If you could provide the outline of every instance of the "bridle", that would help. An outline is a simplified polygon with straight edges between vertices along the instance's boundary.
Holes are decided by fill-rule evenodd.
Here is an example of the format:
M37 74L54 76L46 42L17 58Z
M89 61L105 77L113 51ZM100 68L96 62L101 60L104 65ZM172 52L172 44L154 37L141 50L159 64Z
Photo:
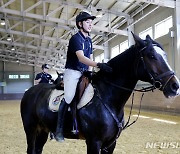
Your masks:
M172 71L171 70L164 73L160 74L156 76L153 75L149 70L144 60L144 55L143 57L142 51L143 51L148 47L146 46L144 47L138 51L139 57L138 55L136 59L135 62L136 60L136 65L134 65L135 68L134 69L136 78L138 78L138 69L140 61L142 62L144 69L145 70L147 71L148 75L150 78L152 85L152 86L147 87L140 89L130 89L123 86L117 85L119 84L115 84L107 80L103 80L107 83L119 89L120 89L132 92L135 91L140 92L144 92L153 91L154 89L158 89L163 91L169 82L172 78L173 76L174 78L175 73ZM164 77L168 77L169 75L169 77L165 83L163 85L161 81ZM153 46L158 46L155 44L153 44Z
M130 111L128 120L124 126L122 126L122 122L120 122L116 116L112 111L106 104L102 103L109 112L113 118L116 122L118 127L118 132L116 136L116 139L106 147L103 149L105 150L113 144L119 136L120 135L120 131L125 129L132 125L133 124L138 120L140 114L142 99L144 95L144 92L152 91L157 88L163 91L165 87L166 87L168 83L172 78L175 75L173 71L171 71L171 70L164 73L160 74L156 76L153 75L149 70L144 60L144 55L143 57L142 51L143 51L148 47L146 46L139 50L138 52L140 56L137 56L137 64L135 70L136 77L138 78L138 72L139 61L141 60L142 63L144 67L144 70L146 70L149 76L151 81L152 81L152 86L146 87L147 88L137 89L130 89L113 83L106 80L103 80L107 83L119 89L125 90L131 92L135 91L139 92L143 92L142 96L141 97L139 109L137 118L132 122L129 124L131 116L133 106L134 98L134 94L133 92L132 98L132 102ZM164 83L166 84L162 84L161 80L165 77L167 77L169 76L168 80ZM153 46L158 46L155 44L153 44Z
M172 71L171 70L164 73L160 74L156 76L155 76L152 74L151 73L148 68L144 60L144 58L142 52L143 51L148 47L146 46L144 47L138 52L140 56L140 58L139 58L141 61L144 67L144 68L147 72L150 78L150 80L151 80L154 87L156 90L156 88L161 90L163 91L165 87L166 87L168 83L172 78L173 76L174 78L175 73ZM169 77L165 83L163 85L161 81L164 77L168 77L169 75ZM139 61L136 66L137 68L135 69L136 73L136 75L138 75L137 71L138 69ZM158 46L155 44L153 44L153 46Z

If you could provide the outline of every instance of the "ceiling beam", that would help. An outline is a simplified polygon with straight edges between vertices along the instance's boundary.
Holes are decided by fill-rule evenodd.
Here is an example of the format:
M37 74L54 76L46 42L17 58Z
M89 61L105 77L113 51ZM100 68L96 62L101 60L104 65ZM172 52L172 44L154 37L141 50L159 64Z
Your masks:
M59 59L57 62L57 58L53 57L50 57L50 59L47 59L47 56L32 54L29 53L27 54L23 52L19 51L17 53L17 51L15 52L10 50L4 49L0 49L0 57L3 58L1 57L8 59L22 60L20 61L23 62L21 61L26 61L26 62L28 65L28 62L32 62L35 63L35 59L38 57L40 59L43 59L43 61L41 60L41 63L45 63L45 62L50 60L52 61L56 61L56 65L63 67L64 65L64 59ZM27 62L26 60L26 58L23 58L27 56ZM3 54L4 53L6 54ZM15 56L16 55L18 56Z
M14 10L6 8L5 8L1 6L0 8L0 12L8 13L10 14L26 17L33 18L41 21L42 20L46 20L57 23L60 23L64 25L68 25L67 24L74 27L76 25L74 21L71 21L67 19L65 20L66 19L61 19L53 17L50 17L46 15L42 15L30 13L23 10L23 11ZM101 28L98 26L94 25L93 28L96 32L96 30L99 31L111 33L117 34L119 35L123 35L128 36L127 31L123 30L115 29L107 27L101 27ZM77 3L76 5L78 5Z
M138 0L138 2L144 2L150 4L152 4L164 7L175 8L175 1L173 0Z
M68 40L63 39L59 38L46 36L42 35L39 35L31 33L17 31L8 29L7 31L4 29L0 28L0 32L2 32L6 33L6 32L17 35L23 36L25 35L26 37L30 37L38 39L42 39L50 41L57 42L65 44L68 44ZM93 48L102 50L104 49L103 46L97 45L93 45Z
M97 9L101 9L103 13L107 13L107 14L109 13L119 16L127 18L129 18L129 15L127 13L116 11L111 9L111 10L101 7L97 6L95 7L92 5L88 5L88 6L77 3L73 3L69 1L55 0L40 0L43 1L50 3L55 3L57 6L57 4L61 5L65 5L70 7L75 8L82 10L87 10L91 12L91 11L96 12L97 12Z
M0 61L8 62L9 64L9 62L21 64L26 65L34 66L38 67L36 66L40 67L43 66L41 65L45 63L43 62L37 64L31 63L30 62L28 63L20 61L18 63L16 59L5 59L5 58L3 55L2 58L0 54ZM51 63L48 63L48 65L49 65L55 70L62 71L63 73L64 69L62 67L64 66L59 65L55 65Z

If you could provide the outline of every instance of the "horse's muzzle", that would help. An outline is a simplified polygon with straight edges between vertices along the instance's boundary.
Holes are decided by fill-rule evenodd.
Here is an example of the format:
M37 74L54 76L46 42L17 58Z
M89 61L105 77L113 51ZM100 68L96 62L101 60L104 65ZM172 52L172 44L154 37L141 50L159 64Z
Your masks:
M173 76L168 82L164 88L163 87L163 92L165 96L165 97L169 98L177 96L180 94L180 83L176 76Z

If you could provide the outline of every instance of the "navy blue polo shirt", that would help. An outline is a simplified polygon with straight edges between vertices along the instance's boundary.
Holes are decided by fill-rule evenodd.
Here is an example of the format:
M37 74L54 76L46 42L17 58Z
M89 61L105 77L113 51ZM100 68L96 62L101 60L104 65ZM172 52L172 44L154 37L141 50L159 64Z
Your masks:
M82 71L83 70L88 70L89 66L84 64L79 61L77 55L76 56L76 51L81 50L84 52L84 56L87 56L85 57L90 58L90 56L92 53L92 42L90 37L86 37L82 34L83 33L79 31L79 32L72 36L69 42L69 44L67 54L67 58L65 68L69 68L70 69Z
M50 74L43 72L39 73L38 73L35 78L35 80L37 80L41 78L41 81L38 83L49 83L49 82L52 78L52 76Z

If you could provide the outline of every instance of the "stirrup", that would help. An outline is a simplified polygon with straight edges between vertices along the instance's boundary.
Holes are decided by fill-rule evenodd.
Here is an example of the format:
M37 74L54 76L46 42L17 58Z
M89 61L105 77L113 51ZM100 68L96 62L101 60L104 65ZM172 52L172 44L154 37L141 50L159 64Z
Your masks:
M77 130L74 129L70 131L75 135L77 135L79 132L79 130Z
M79 132L76 118L74 118L73 125L73 127L71 131L74 135L77 135Z

